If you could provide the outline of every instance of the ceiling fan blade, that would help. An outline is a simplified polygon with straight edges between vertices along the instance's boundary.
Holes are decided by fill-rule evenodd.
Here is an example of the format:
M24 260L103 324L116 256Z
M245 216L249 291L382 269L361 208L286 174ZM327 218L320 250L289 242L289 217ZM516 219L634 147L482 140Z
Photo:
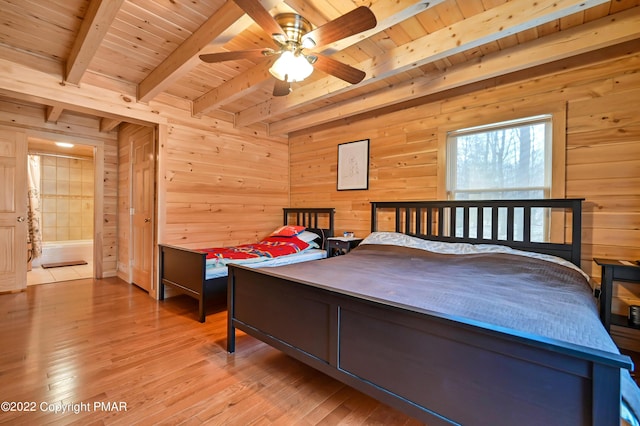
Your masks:
M326 73L334 76L352 84L356 84L362 81L366 75L366 73L351 66L326 56L320 55L316 55L318 60L314 63L314 67Z
M275 82L273 92L273 96L287 96L291 91L291 87L290 82L277 79L275 79Z
M273 17L262 5L258 0L234 0L234 2L262 28L270 35L275 34L285 34L285 32Z
M317 46L323 46L364 31L374 28L377 24L375 16L368 7L361 6L313 30L304 36L310 38L315 41Z
M199 56L202 61L209 63L214 63L234 60L249 59L257 59L266 56L265 51L268 52L269 49L253 49L249 50L237 51L211 53L207 54L203 54Z

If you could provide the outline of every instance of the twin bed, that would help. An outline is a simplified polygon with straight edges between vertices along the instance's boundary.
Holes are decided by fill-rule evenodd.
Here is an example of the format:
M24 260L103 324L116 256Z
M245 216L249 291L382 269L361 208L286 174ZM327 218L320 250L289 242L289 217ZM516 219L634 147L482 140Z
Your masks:
M586 276L575 266L580 264L582 199L542 200L409 202L372 203L372 234L346 256L270 268L254 269L239 265L229 265L227 298L228 320L228 352L235 352L236 330L244 331L297 359L428 424L617 425L640 407L638 389L627 371L633 367L629 358L620 354L600 322L596 302Z
M172 245L160 244L159 249L160 256L159 267L159 299L164 301L165 293L165 286L171 287L198 300L198 318L201 323L206 321L206 307L209 302L226 301L227 276L228 270L227 266L217 267L211 267L211 261L207 262L207 251L191 249ZM334 232L334 208L284 208L283 213L283 226L292 225L304 226L307 231L318 235L317 244L319 248L312 248L290 255L279 257L253 264L253 268L269 267L299 262L322 259L326 256L325 244L328 237L332 237Z

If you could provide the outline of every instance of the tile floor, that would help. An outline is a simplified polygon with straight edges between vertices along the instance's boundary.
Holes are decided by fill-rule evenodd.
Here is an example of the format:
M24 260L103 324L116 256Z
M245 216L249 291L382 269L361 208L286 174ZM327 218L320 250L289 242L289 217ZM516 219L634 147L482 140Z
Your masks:
M40 267L33 267L32 270L27 272L27 285L34 285L87 278L91 278L93 275L93 266L91 262L86 265L70 266L44 269Z

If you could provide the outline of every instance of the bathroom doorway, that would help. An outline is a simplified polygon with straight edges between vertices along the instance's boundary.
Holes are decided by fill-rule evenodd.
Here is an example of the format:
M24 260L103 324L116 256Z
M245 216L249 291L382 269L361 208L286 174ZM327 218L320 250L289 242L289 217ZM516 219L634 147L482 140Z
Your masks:
M93 277L94 203L94 195L95 155L93 146L28 137L29 210L29 235L27 285L41 284L87 278Z

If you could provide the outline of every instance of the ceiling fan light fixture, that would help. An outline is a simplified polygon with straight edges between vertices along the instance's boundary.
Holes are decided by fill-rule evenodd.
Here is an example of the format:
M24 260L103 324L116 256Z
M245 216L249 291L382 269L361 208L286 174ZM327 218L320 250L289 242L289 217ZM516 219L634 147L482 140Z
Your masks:
M291 83L303 81L312 73L315 66L325 73L352 84L360 83L366 76L365 72L330 57L312 53L306 54L302 51L318 46L326 46L376 27L377 21L372 11L367 6L360 6L345 14L314 29L309 21L295 13L283 13L272 17L260 0L234 0L234 2L266 32L272 34L272 39L279 49L253 49L230 52L222 52L199 55L201 60L208 63L258 59L265 56L276 56L269 70L276 80L272 96L285 96L291 92Z
M273 33L272 36L273 40L278 44L282 46L286 45L288 39L286 35L285 34L277 33Z
M271 67L269 71L274 77L282 81L295 82L300 82L307 78L313 71L313 67L305 57L303 54L295 54L290 51L284 51Z
M302 47L307 49L311 49L315 47L316 45L315 41L312 39L308 37L303 37L301 43Z

